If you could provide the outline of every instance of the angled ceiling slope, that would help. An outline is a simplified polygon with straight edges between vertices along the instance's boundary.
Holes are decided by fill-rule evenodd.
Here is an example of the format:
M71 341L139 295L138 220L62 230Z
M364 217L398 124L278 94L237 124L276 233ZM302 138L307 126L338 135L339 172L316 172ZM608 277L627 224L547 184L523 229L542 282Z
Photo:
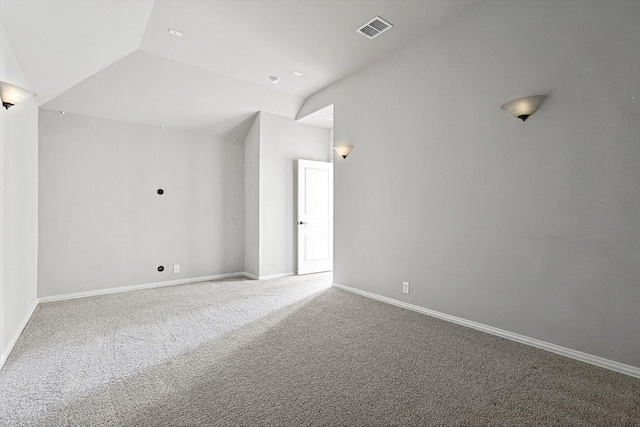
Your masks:
M180 1L156 1L140 47L143 51L253 83L268 86L272 84L267 77L275 75L281 78L276 90L299 96L307 97L426 34L445 22L449 21L479 4L479 0L348 0L333 1L321 0L218 0L214 1L182 0ZM395 26L373 41L355 31L378 14L389 21ZM179 38L167 35L170 27L185 33ZM301 77L292 76L293 70L304 73Z
M288 117L294 117L305 98L279 92L271 87L254 84L140 51L136 51L101 71L45 104L44 108L121 121L137 123L223 137L244 138L252 117L261 110Z
M31 91L36 92L38 105L42 105L51 99L123 57L137 50L153 6L153 0L121 1L104 0L82 1L36 1L0 0L0 22L20 64Z
M258 110L296 119L305 98L405 46L480 4L484 0L245 0L196 1L192 0L42 0L36 1L0 0L0 22L23 70L29 89L37 93L37 102L41 107L93 116L222 136L241 137L246 124ZM392 23L393 28L372 41L355 31L376 15ZM184 32L180 38L169 35L169 27ZM273 75L280 76L280 83L274 86L269 79ZM331 127L322 116L318 122ZM292 71L301 71L303 76L293 76Z

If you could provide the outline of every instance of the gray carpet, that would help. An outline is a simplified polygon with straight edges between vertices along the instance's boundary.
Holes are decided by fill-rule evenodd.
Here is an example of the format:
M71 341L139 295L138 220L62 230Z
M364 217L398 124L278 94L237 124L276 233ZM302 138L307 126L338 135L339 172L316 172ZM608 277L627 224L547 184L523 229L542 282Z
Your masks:
M96 425L133 426L263 425L267 426L342 425L382 426L393 425L629 425L640 426L640 380L329 287L332 276L323 274L260 282L242 279L199 283L43 304L39 306L0 373L0 425L83 426Z

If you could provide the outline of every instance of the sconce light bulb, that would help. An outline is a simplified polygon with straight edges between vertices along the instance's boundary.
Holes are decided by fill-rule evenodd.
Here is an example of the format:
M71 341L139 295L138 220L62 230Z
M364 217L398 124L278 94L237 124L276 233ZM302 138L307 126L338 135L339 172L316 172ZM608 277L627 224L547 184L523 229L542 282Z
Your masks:
M535 96L531 96L515 99L506 103L501 106L502 109L508 112L513 116L525 122L532 114L536 112L546 97L546 95L537 95Z

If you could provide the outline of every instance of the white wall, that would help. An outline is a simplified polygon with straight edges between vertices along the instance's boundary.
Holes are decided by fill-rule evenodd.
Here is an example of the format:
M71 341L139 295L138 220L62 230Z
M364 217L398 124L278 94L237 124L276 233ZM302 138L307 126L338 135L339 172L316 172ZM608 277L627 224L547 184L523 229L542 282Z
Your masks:
M5 361L36 303L38 228L37 218L38 212L38 135L37 131L38 109L34 99L29 99L9 110L1 109L0 114L0 165L2 169L0 178L0 368ZM29 88L18 62L1 26L0 29L0 80Z
M259 230L260 206L259 192L260 168L260 117L261 113L257 113L250 129L245 139L244 146L245 155L244 162L244 180L245 186L244 190L245 202L245 240L244 271L253 277L259 277L259 248L260 234Z
M39 297L237 272L242 272L244 260L244 148L241 142L225 141L190 133L71 114L62 115L54 111L40 110L40 237L38 293ZM181 272L174 275L171 267L180 263ZM162 274L156 270L160 264L166 268ZM165 191L163 195L156 194L159 187Z
M245 231L246 240L245 271L255 277L263 279L274 276L293 274L297 270L296 248L297 242L295 218L296 200L296 159L326 161L330 159L331 143L328 129L297 123L292 119L260 111L245 141L245 205L247 225Z
M303 111L334 103L335 144L350 143L356 147L344 162L335 162L335 282L626 364L640 367L640 142L640 1L536 2L490 1L410 46L308 99ZM523 124L499 108L501 104L519 96L549 94L539 111ZM411 294L402 294L401 281L411 282Z
M329 161L330 142L328 129L295 122L293 119L262 112L261 117L260 184L260 276L268 276L294 273L297 269L297 228L295 215L296 203L296 159L302 159L324 161Z

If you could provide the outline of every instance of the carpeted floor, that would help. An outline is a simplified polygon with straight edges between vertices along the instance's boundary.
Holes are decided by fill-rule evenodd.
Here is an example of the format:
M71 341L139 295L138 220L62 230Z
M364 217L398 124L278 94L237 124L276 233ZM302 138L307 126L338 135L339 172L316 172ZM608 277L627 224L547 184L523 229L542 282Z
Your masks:
M42 304L37 309L0 373L0 424L12 426L34 425L45 426L158 426L241 425L250 426L359 425L364 426L411 425L572 425L579 426L640 425L640 380L329 287L332 276L323 274L260 282L244 279L206 282Z

